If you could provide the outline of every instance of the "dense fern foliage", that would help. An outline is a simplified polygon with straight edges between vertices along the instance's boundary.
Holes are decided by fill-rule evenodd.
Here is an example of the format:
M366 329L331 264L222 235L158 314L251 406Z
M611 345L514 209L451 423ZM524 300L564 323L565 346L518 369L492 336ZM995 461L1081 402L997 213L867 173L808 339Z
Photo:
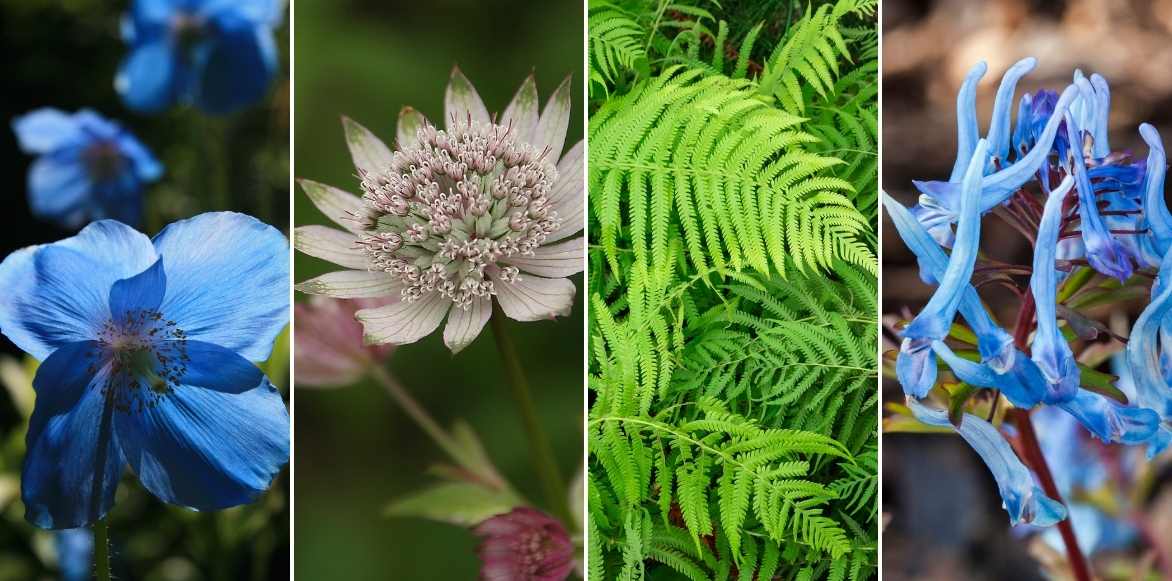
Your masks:
M590 390L588 492L589 579L866 579L875 574L877 535L877 326L875 237L877 43L874 0L843 0L793 8L794 20L783 30L749 19L731 3L616 0L590 3L591 122L589 130Z

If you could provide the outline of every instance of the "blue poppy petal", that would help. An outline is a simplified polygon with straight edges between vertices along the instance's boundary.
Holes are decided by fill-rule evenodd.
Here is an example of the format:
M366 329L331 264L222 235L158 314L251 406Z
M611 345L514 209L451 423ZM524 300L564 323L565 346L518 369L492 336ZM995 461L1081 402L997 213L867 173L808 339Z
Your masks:
M962 185L961 211L959 216L955 244L946 269L935 292L921 311L911 322L904 331L905 338L935 340L942 339L946 336L965 290L969 285L979 248L981 217L979 210L982 174L987 160L988 142L982 139L978 143Z
M217 32L215 39L208 44L207 51L203 56L194 96L195 104L203 111L214 114L228 114L253 104L264 97L277 70L277 53L272 32L266 27L257 27L252 23L233 15L216 19Z
M1055 256L1062 220L1063 205L1074 184L1074 179L1068 175L1049 195L1045 204L1036 240L1030 287L1035 300L1038 328L1032 346L1032 358L1041 370L1049 384L1047 402L1061 402L1076 396L1080 384L1080 372L1072 351L1058 327L1056 305L1058 273L1055 266Z
M958 141L956 158L949 182L959 182L968 166L979 137L976 108L976 86L987 70L987 65L984 61L980 61L969 70L958 93L956 105L958 129L957 134Z
M994 167L993 160L997 160L1003 165L1007 163L1010 144L1010 108L1013 102L1013 97L1018 81L1036 67L1038 61L1033 57L1028 57L1019 61L1007 70L1003 77L996 94L993 112L987 138L990 148L991 159L987 171Z
M167 264L168 289L161 311L185 330L189 338L219 345L240 354L251 361L262 361L268 358L274 339L289 320L289 274L288 241L278 230L247 215L228 212L204 214L169 225L154 238L154 245Z
M1164 187L1166 171L1166 156L1161 137L1154 126L1144 123L1139 130L1142 137L1149 147L1149 152L1146 163L1146 173L1144 183L1143 216L1150 230L1156 252L1161 256L1165 255L1172 246L1172 216L1169 212L1164 194Z
M63 147L77 144L83 140L84 136L72 116L55 108L43 108L15 118L12 123L21 151L32 154L44 154Z
M165 37L159 38L136 46L122 64L116 77L115 86L128 108L139 112L150 113L161 111L176 103L182 94L184 86L185 66L170 38Z
M1046 496L1042 489L1036 485L1032 473L1020 460L1000 432L991 424L972 414L964 414L959 428L953 425L949 420L947 411L929 409L913 399L908 399L908 406L919 421L933 426L953 428L982 459L993 475L1013 525L1024 523L1039 526L1051 526L1066 518L1066 509L1062 504Z
M91 529L85 528L59 530L55 536L55 545L58 567L61 571L63 581L90 581L93 568L94 537Z
M115 281L140 272L155 261L155 252L146 236L120 223L109 221L91 223L75 236L50 245L26 248L9 255L0 265L0 329L12 342L40 361L63 344L96 338L95 329L107 320L109 291Z
M136 225L141 223L143 202L142 189L142 183L132 171L127 169L112 178L96 183L94 187L94 198L91 212L98 218L104 218L113 219L128 224Z
M182 379L184 384L226 393L236 394L256 388L264 378L263 371L254 364L236 353L217 345L200 341L186 340L186 352L190 362Z
M1149 441L1159 428L1160 417L1151 409L1123 406L1096 393L1083 389L1079 389L1075 398L1057 405L1074 417L1089 431L1102 440L1108 442L1136 445Z
M124 320L134 311L157 311L162 302L166 288L166 275L162 258L158 258L155 263L140 273L128 278L119 280L114 283L109 294L109 308L114 320Z
M282 19L282 3L277 0L206 0L200 8L200 14L206 17L211 18L227 13L246 20L257 25L275 26Z
M136 413L117 414L115 421L117 438L131 467L145 487L163 501L198 510L217 510L252 502L269 487L273 478L289 460L289 417L281 396L266 378L255 389L233 394L181 384L156 404Z
M39 527L49 529L62 529L86 526L105 515L114 502L114 495L124 464L122 453L113 437L112 416L117 415L104 397L102 386L106 379L106 370L101 370L82 390L81 396L72 407L61 408L68 398L58 396L53 404L42 402L39 395L26 441L27 449L22 475L22 498L26 508L26 520ZM77 366L84 370L88 364L85 359L51 358L44 365L61 366ZM46 371L46 377L61 376L76 377L79 370ZM41 379L39 392L51 393ZM102 472L102 478L95 478L98 466Z
M88 167L80 157L80 151L73 150L42 156L33 163L28 174L28 198L31 212L39 218L57 222L68 227L78 225L84 218L84 207L88 204L93 187Z

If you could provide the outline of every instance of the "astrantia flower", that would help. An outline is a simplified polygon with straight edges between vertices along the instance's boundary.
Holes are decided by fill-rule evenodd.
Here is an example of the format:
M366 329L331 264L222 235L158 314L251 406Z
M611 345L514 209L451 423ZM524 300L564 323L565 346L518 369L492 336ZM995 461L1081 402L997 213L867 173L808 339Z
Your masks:
M178 104L192 104L206 113L227 114L251 105L264 97L278 69L278 55L273 32L281 17L282 3L277 0L135 0L131 10L124 19L123 37L132 50L122 64L116 80L116 88L129 108L144 112L156 112Z
M211 213L171 224L152 239L117 221L96 221L71 238L14 252L0 266L0 328L12 342L42 362L33 381L38 396L27 435L21 490L28 520L39 527L56 529L86 526L104 515L113 504L117 483L126 464L150 492L167 502L200 510L215 510L250 502L270 486L272 478L289 459L289 417L281 396L253 361L267 360L275 337L288 321L288 244L279 231L250 217L233 213Z
M362 326L354 317L356 310L384 306L387 300L360 299L344 300L315 296L310 301L296 303L294 309L295 350L296 382L299 386L318 387L336 387L348 385L357 381L374 365L379 363L389 355L394 346L367 346L363 344Z
M532 76L525 81L500 119L494 122L472 85L458 69L453 71L445 100L445 129L435 128L418 112L406 107L400 115L396 150L392 151L368 130L345 118L346 137L361 180L362 198L305 180L301 183L318 208L349 232L317 226L299 227L293 238L298 250L353 270L326 274L297 285L303 292L346 298L397 296L401 299L383 307L358 311L367 343L412 343L433 332L447 316L444 339L451 351L459 352L479 334L491 314L494 299L506 316L524 322L569 314L576 288L565 278L583 270L583 237L574 237L583 227L582 144L576 144L560 159L569 122L570 79L561 84L539 117L536 87Z
M67 228L77 228L94 219L112 218L132 224L140 222L142 211L142 191L145 184L156 181L162 174L163 168L147 149L129 132L92 111L84 110L71 115L52 108L44 108L14 119L12 125L21 149L27 153L39 156L31 166L28 176L28 201L34 215Z
M480 579L487 581L560 581L566 578L574 568L574 547L568 534L561 523L538 510L526 507L518 507L508 513L495 516L476 526L472 531L483 539L477 551L482 562Z

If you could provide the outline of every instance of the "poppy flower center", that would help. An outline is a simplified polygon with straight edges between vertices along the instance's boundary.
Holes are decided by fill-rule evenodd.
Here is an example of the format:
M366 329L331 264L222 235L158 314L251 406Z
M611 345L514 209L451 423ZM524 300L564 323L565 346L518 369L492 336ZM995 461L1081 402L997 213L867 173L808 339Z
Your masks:
M98 181L102 181L114 178L123 172L125 161L117 143L111 140L101 140L86 148L84 158L92 176Z
M515 282L520 270L506 263L510 257L531 255L561 223L548 195L558 175L555 165L547 160L552 153L513 139L511 127L465 120L449 132L426 125L417 130L417 142L394 152L390 166L380 173L361 172L363 197L367 210L359 243L367 254L369 270L387 272L403 285L402 298L409 302L435 291L462 308L469 309L475 300L495 294L494 281Z
M157 405L161 399L177 388L185 375L190 359L187 352L186 333L172 320L165 319L159 311L152 309L129 310L122 318L108 320L99 331L98 340L101 350L95 359L110 366L107 381L103 388L103 395L114 397L115 409L126 412L138 411ZM94 365L90 373L96 373L99 365Z

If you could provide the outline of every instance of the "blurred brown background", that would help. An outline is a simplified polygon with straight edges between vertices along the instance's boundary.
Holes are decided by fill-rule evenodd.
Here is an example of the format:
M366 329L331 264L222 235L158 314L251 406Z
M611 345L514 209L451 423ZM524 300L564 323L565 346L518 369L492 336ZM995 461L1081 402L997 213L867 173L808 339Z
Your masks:
M883 0L882 183L884 190L906 205L916 202L911 179L947 179L956 154L956 93L968 69L983 58L990 66L978 89L978 118L984 135L1002 73L1016 61L1029 55L1038 58L1038 67L1019 84L1012 112L1020 95L1044 88L1062 92L1076 68L1105 75L1112 89L1111 140L1113 150L1130 150L1140 159L1148 153L1136 129L1144 120L1158 127L1167 142L1172 142L1172 0L1083 0L1059 1ZM1012 534L992 480L978 458L956 437L894 434L884 436L884 513L889 522L884 535L884 578L890 581L909 579L1041 579L1042 575L1026 544ZM882 247L883 267L883 311L887 316L920 309L933 289L920 282L914 260L884 215ZM1028 264L1031 256L1023 238L996 219L985 220L981 250L994 258ZM999 321L1011 323L1017 305L1010 295L982 290L982 296L995 310ZM884 401L902 401L902 394L896 381L889 379L884 384ZM895 348L890 334L885 335L885 349Z

